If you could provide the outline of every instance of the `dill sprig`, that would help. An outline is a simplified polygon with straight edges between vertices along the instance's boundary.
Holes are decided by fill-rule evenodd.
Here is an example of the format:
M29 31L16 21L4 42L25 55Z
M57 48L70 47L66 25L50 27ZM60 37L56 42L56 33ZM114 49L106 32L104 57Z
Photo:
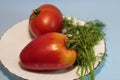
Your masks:
M79 76L81 80L83 80L83 78L86 74L87 73L90 71L90 75L89 80L94 80L94 67L96 59L95 53L94 51L94 47L99 41L103 39L105 34L103 30L103 29L105 25L104 23L98 20L90 21L87 22L83 25L78 24L74 24L74 20L73 18L69 19L66 17L64 17L64 23L63 27L64 25L63 34L64 34L68 36L68 41L66 43L66 47L69 49L75 49L77 52L77 59L75 63L75 65L79 66L78 67L78 70L76 72ZM81 72L78 71L81 70Z

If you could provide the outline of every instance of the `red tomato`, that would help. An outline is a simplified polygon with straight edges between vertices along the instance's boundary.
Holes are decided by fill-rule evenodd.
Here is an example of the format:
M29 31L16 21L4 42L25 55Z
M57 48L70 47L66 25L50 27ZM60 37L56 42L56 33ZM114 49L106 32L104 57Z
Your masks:
M54 33L48 33L44 35L40 36L36 38L32 41L21 51L20 56L20 62L23 67L27 69L34 70L53 70L66 68L72 66L76 60L76 51L74 50L68 50L65 45L66 40L67 42L67 37L60 33L52 32Z
M56 7L50 4L45 4L43 5L42 5L35 10L34 10L29 19L29 23L30 31L34 36L38 36L49 32L61 32L62 31L63 21L63 16L60 10Z

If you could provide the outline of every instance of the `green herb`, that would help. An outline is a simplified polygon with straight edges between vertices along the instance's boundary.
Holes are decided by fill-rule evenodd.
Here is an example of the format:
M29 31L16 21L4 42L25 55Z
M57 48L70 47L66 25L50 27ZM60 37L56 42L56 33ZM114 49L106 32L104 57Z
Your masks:
M74 20L73 18L69 19L66 17L64 17L64 25L63 34L67 35L69 39L68 40L66 43L67 48L71 49L75 49L77 52L77 59L75 63L75 65L79 66L78 67L78 70L75 72L79 75L80 79L81 80L83 80L83 78L86 74L87 73L90 71L90 75L89 80L94 80L94 66L96 59L95 53L94 51L94 47L99 41L103 39L105 34L103 30L103 29L105 25L104 23L98 20L90 21L86 22L84 25L76 24L75 25ZM81 72L78 71L81 70Z

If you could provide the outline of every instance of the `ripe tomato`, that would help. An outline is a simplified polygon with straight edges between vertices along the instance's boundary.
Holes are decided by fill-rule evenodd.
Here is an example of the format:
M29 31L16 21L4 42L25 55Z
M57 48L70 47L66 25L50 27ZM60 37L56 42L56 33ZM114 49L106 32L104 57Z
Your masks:
M67 42L67 37L60 33L52 32L53 33L48 33L44 35L40 36L36 38L32 41L21 51L20 56L20 61L22 66L27 69L34 70L53 70L66 68L72 66L76 60L76 51L74 50L68 50L65 45L66 40Z
M29 23L30 31L34 36L38 36L49 32L61 32L62 31L63 21L63 16L60 10L56 7L50 4L45 4L43 5L42 5L35 10L34 10L29 19Z

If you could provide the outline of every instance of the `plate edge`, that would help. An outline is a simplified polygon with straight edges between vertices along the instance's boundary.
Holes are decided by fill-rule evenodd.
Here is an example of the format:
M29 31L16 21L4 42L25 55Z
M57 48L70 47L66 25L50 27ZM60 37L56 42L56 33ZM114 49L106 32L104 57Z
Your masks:
M21 79L22 80L29 80L27 79L26 79L17 75L16 74L11 72L10 70L5 67L1 60L0 61L0 65L2 68L4 70L9 74L16 77ZM6 76L9 78L8 76L4 74ZM1 71L4 73L6 72Z

